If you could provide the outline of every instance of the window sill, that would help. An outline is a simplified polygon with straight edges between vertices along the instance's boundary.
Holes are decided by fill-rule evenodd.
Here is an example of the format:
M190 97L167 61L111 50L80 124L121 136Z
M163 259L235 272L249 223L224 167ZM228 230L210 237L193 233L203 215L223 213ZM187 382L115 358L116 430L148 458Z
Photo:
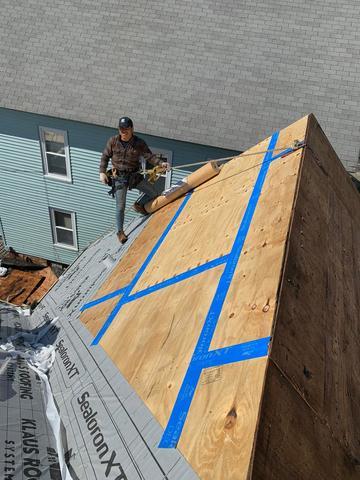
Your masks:
M72 246L71 246L64 244L54 243L53 246L58 248L62 248L68 250L75 251L79 251L78 247Z
M58 175L60 176L55 175L45 174L43 175L46 180L57 181L63 182L64 183L71 184L73 183L71 178L65 177Z

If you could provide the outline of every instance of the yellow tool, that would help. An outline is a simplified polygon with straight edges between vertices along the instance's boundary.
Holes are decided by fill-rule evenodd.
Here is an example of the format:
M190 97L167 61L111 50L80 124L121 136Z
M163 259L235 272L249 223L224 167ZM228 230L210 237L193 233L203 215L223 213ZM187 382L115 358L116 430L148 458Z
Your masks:
M159 166L155 166L155 167L151 169L146 171L146 172L148 175L148 179L147 179L149 183L154 184L158 179L161 175L162 173L166 171L166 168Z

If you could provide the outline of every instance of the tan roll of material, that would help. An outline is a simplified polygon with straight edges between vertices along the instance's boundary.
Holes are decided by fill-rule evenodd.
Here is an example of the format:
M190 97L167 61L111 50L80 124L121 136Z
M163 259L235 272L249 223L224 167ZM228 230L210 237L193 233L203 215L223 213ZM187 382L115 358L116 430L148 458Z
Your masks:
M220 168L216 161L210 161L202 167L183 179L182 183L176 188L167 195L162 195L152 200L145 204L145 209L148 213L152 213L159 209L193 189L198 186L215 176L220 172Z

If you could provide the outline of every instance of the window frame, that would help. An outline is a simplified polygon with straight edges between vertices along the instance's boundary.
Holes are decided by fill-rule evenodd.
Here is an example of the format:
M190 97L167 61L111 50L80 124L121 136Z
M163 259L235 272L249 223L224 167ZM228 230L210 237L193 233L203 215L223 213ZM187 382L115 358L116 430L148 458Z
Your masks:
M55 207L49 207L50 220L52 232L53 240L53 245L57 247L68 249L74 251L78 251L78 244L76 224L76 212L74 212L67 210ZM71 230L65 227L61 227L56 225L55 212L70 214L71 218L72 228ZM74 244L73 246L59 242L57 236L57 228L73 232L73 236Z
M68 139L68 135L66 130L62 130L50 127L39 126L39 134L43 166L44 177L61 181L68 183L72 183L71 166L70 155L70 151ZM64 155L53 152L47 152L46 148L45 137L46 132L61 134L64 136ZM65 159L66 175L62 175L49 172L49 168L47 156L47 153L51 153L54 155L63 156Z

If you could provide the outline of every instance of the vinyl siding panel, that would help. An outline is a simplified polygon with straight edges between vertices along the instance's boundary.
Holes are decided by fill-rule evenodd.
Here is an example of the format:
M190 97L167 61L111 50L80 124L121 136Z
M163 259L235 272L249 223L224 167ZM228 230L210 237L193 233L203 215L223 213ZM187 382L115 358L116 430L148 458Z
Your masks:
M116 134L117 130L94 125L4 109L0 109L0 166L1 170L0 183L0 216L7 245L19 252L41 257L54 261L67 264L71 263L86 246L107 231L114 228L115 220L115 200L107 194L109 187L100 184L98 170L101 153L109 137ZM39 134L39 126L64 130L68 133L72 179L71 183L44 176ZM219 157L231 155L232 151L160 138L138 133L151 147L172 151L173 166ZM79 251L70 250L53 244L53 238L49 212L49 207L76 212L76 232ZM137 214L131 207L138 196L138 191L134 190L128 193L125 223L130 222ZM172 184L185 177L190 169L173 171Z

